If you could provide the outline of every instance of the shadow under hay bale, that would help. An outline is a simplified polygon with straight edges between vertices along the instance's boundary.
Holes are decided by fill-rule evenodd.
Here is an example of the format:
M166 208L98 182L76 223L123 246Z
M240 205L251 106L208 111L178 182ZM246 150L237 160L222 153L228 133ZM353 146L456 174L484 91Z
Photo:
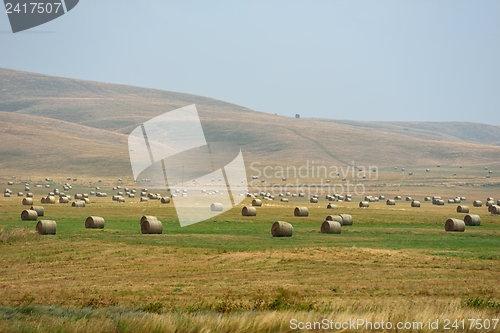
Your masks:
M85 228L96 229L103 229L105 224L105 219L101 217L95 216L89 216L85 221Z
M330 221L326 220L328 221L324 221L321 226L321 233L334 234L341 234L341 225L339 222L335 221Z
M299 217L307 217L309 215L309 211L307 207L295 207L294 212L294 216Z
M291 237L293 233L293 227L290 223L282 221L277 221L272 224L271 232L273 237Z
M257 214L257 209L255 207L251 207L245 206L242 209L242 216L256 216Z
M465 230L465 222L461 220L452 218L449 218L445 223L445 231L450 232L464 232Z
M43 235L54 235L56 234L57 224L55 221L49 220L42 220L37 223L36 228L38 234Z

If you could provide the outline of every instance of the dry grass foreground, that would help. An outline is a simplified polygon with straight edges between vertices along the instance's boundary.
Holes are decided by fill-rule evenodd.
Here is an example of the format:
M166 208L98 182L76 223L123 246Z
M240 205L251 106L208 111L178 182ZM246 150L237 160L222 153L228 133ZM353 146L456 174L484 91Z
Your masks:
M399 251L352 248L321 248L272 251L236 252L173 247L161 248L76 240L62 241L17 231L2 235L2 265L0 271L1 315L0 330L87 332L125 332L129 331L166 332L291 332L290 321L293 317L300 321L319 321L326 318L337 322L359 319L374 321L410 322L436 320L471 318L499 318L500 304L480 303L491 297L498 299L500 295L498 287L500 267L487 261L425 255L418 251ZM46 309L35 305L50 305ZM219 236L222 243L226 236Z

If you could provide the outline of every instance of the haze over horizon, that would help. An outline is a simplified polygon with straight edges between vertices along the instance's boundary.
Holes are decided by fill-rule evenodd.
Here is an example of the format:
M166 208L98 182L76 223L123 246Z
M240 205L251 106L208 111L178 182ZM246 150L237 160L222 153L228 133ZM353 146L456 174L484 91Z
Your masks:
M103 2L83 0L71 12L47 24L12 35L6 13L0 13L0 67L66 77L181 92L215 98L267 113L292 116L298 113L301 117L380 121L466 121L498 124L500 80L500 2L432 1L335 2L321 1L310 3L291 1L234 3L229 1L210 3L198 1L137 3L129 0Z

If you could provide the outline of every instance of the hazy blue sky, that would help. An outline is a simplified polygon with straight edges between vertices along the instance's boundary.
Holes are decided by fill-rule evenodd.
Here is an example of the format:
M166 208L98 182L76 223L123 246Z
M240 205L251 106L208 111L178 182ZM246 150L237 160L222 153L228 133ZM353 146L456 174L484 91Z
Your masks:
M6 13L0 13L0 67L23 70L62 76L183 92L207 96L242 105L260 111L292 116L298 113L305 117L365 120L458 120L500 124L500 1L204 1L122 1L82 0L72 11L56 20L23 33L11 34Z

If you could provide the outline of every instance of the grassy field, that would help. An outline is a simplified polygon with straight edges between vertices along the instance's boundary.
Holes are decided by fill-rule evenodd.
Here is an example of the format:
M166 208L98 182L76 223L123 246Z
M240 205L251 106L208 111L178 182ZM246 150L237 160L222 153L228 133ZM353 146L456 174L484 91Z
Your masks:
M500 217L489 214L486 208L472 208L472 201L490 196L500 199L500 193L496 187L431 187L408 187L405 191L423 201L423 193L428 190L428 195L467 195L471 213L481 215L481 227L468 227L464 233L445 233L443 223L450 217L463 218L463 214L456 214L456 205L434 206L424 201L421 208L411 208L409 202L401 201L391 208L383 202L372 203L368 209L358 209L359 197L351 203L338 203L339 210L326 209L327 201L322 197L319 204L310 204L306 199L290 198L290 202L266 201L256 217L241 217L241 206L251 204L248 198L236 208L213 219L184 228L179 227L173 204L161 205L157 200L139 204L138 198L119 205L108 198L91 198L92 203L84 208L74 208L64 204L45 205L46 219L57 220L57 236L41 236L35 233L36 222L20 221L21 197L0 198L0 332L294 332L311 322L332 321L331 326L318 326L319 331L371 331L365 326L337 330L334 325L351 320L405 324L408 332L445 332L449 331L496 332L495 319L500 318ZM318 231L327 214L350 213L354 220L353 226L343 226L341 235L325 235ZM141 235L139 221L142 215L155 215L164 223L163 235ZM292 238L272 238L269 230L275 220L289 221L295 228ZM106 218L105 230L84 229L85 217L93 215ZM293 217L293 208L298 205L310 207L310 217ZM374 187L369 194L396 195L400 189ZM467 319L480 319L491 324L489 328L478 329L479 322ZM35 189L35 202L39 202L46 189ZM88 187L74 187L71 193L88 192ZM18 184L10 187L16 193L25 187ZM112 189L103 189L111 196Z

